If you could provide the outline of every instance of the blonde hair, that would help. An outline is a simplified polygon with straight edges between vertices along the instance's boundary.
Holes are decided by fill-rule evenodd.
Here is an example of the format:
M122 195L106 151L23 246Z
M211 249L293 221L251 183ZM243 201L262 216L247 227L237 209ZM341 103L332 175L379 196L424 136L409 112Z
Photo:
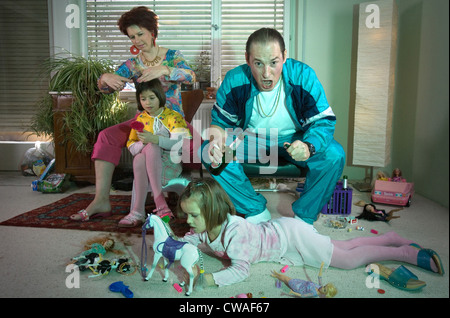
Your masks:
M206 230L209 231L226 221L228 214L232 215L236 214L235 208L227 194L217 181L211 178L207 178L202 180L190 182L181 195L178 201L177 209L178 213L183 212L180 205L182 201L191 198L195 198L202 215L205 220Z
M124 252L119 250L114 249L115 243L115 242L114 238L110 235L101 235L96 237L86 240L84 244L84 250L88 250L91 249L93 244L95 243L100 244L104 247L106 251L110 251L116 254L124 254ZM111 241L111 246L106 246L106 241Z
M325 293L322 294L324 294L326 298L333 298L337 293L337 288L331 283L329 283L324 286L320 288L323 291L322 289L325 288Z

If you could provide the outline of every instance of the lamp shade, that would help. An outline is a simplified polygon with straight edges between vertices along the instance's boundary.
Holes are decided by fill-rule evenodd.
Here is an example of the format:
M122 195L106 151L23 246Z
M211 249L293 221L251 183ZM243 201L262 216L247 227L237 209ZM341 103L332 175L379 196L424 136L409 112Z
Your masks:
M395 0L381 0L359 4L359 11L358 32L353 32L357 42L356 71L355 86L352 90L354 103L354 114L352 164L365 166L384 167L390 163L392 120L394 98L397 45L397 28L398 14Z

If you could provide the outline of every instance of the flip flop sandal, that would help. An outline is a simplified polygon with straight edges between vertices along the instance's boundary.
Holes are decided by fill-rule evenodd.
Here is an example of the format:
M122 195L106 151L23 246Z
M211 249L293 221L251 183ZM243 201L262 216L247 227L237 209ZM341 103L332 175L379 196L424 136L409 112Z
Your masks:
M109 286L109 290L113 292L119 292L123 294L126 298L133 298L134 295L132 291L128 288L130 286L125 286L122 281L118 281L118 282L113 283Z
M417 244L413 243L409 245L412 246L420 250L419 251L417 258L417 266L428 270L434 272L431 268L430 264L430 260L432 259L437 267L438 271L437 273L441 276L445 274L440 256L433 250L431 249L423 248Z
M142 224L144 221L142 218L144 217L141 213L133 211L131 211L128 215L121 219L118 224L119 227L127 227L132 228L130 227L135 227Z
M393 286L400 289L408 291L416 291L421 289L426 286L425 282L418 280L418 277L409 270L403 265L393 270L382 265L378 263L370 264L370 270L369 275L377 276L382 280L389 282ZM375 269L378 267L378 270Z
M79 215L80 217L79 221L83 222L89 220L89 216L86 210L84 209L83 209L79 211L74 215ZM77 220L75 219L71 217L72 220Z
M444 276L444 270L442 264L442 262L439 256L434 250L430 249L421 249L418 254L417 259L417 265L420 267L428 270L434 272L431 268L430 264L430 260L431 258L434 262L438 270L438 274L442 276L443 274Z
M163 208L157 208L153 210L153 214L154 213L161 218L164 222L169 223L172 218L173 220L174 216L172 212L169 207L165 207Z
M81 217L78 220L71 217L72 220L84 222L89 220L92 219L108 217L112 215L112 214L111 210L110 212L96 213L91 216L90 217L85 209L83 209L79 211L75 214L73 215L78 215Z

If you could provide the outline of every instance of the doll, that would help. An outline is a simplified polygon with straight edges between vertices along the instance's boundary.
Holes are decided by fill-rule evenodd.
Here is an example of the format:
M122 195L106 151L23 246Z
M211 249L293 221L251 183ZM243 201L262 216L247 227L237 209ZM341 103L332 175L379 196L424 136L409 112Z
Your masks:
M94 252L92 253L87 254L83 255L78 256L80 257L73 258L74 262L72 263L77 266L78 266L79 270L82 271L86 270L88 268L93 265L98 263L101 259L99 254Z
M396 182L402 182L405 180L402 177L402 173L400 169L399 168L395 168L392 173L391 181Z
M362 213L355 218L359 219L364 219L370 221L382 221L387 222L394 218L398 218L401 216L394 216L393 213L402 210L403 208L396 209L389 211L391 212L386 213L385 210L378 210L374 204L365 204Z
M331 283L324 285L322 283L322 271L324 264L322 262L319 273L318 280L318 284L308 281L300 279L293 279L285 275L273 271L271 276L276 278L285 283L291 290L290 292L297 296L302 297L314 297L316 296L330 298L334 297L337 293L336 287Z
M90 278L95 277L101 276L109 274L110 271L114 269L119 273L125 275L131 275L135 273L138 267L134 266L135 270L131 273L131 265L128 261L128 258L118 258L120 259L115 259L111 261L107 259L104 259L97 263L89 266L94 275L89 276Z
M83 254L86 253L95 252L103 255L107 252L110 251L116 254L123 254L123 252L122 251L113 249L115 245L115 241L112 236L108 235L106 235L95 237L93 238L88 240L84 243L84 247L85 251ZM102 252L99 251L104 251Z
M389 179L388 175L384 172L382 171L378 171L376 175L376 180L388 181Z
M123 254L123 252L119 250L114 250L115 241L112 237L108 235L109 236L100 236L87 240L84 244L84 251L78 256L71 259L77 261L82 261L87 259L90 254L96 254L100 256L105 255L109 251L110 251L116 254Z

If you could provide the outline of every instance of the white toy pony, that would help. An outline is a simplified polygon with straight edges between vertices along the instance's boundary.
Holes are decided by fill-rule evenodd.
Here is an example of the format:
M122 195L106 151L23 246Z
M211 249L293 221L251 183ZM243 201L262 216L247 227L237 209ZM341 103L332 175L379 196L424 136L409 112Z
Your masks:
M153 245L154 255L153 263L150 272L145 277L146 267L143 259L141 259L142 267L142 275L145 281L147 281L151 278L153 273L160 258L164 256L165 274L163 281L167 283L169 276L169 268L174 261L180 261L182 268L183 266L189 275L189 287L185 295L188 296L192 293L194 278L193 267L201 257L200 252L195 245L184 242L177 241L171 237L175 236L169 226L159 217L155 215L149 215L142 228L143 232L142 258L145 251L145 261L146 263L146 252L145 234L146 230L152 228L154 229L154 241ZM181 282L180 286L184 286L185 282Z

